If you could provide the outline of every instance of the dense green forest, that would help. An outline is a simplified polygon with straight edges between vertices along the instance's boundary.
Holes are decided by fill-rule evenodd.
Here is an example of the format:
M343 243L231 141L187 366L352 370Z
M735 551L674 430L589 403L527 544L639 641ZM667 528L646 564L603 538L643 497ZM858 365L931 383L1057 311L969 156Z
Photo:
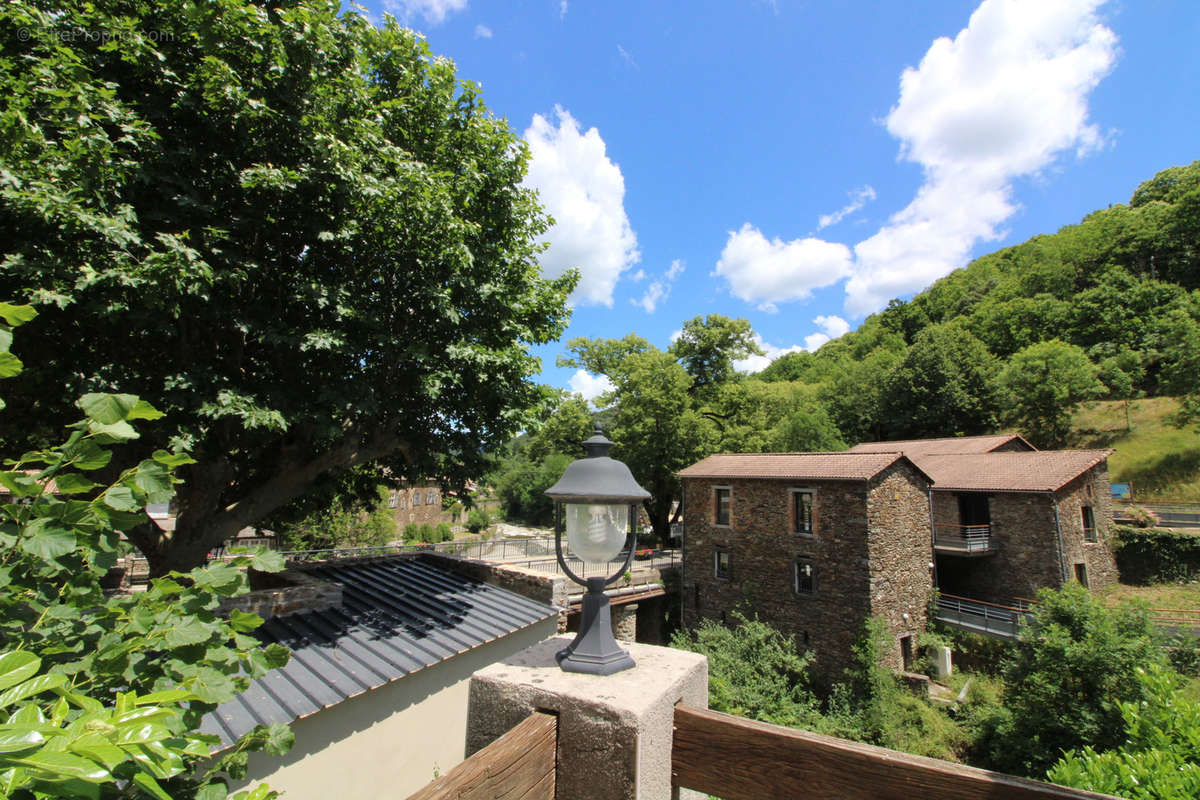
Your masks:
M673 472L712 452L835 450L863 441L1019 431L1041 448L1068 445L1072 411L1088 400L1130 401L1169 394L1182 400L1172 424L1189 426L1200 413L1200 163L1166 169L1136 188L1129 202L1095 211L1077 224L983 256L907 301L895 300L855 330L813 351L787 354L756 375L739 374L734 362L758 351L749 323L715 314L685 322L680 337L664 352L634 333L620 339L572 339L558 363L608 377L615 388L597 401L601 411L593 414L581 398L564 394L546 408L540 422L508 446L496 461L494 479L509 515L534 523L549 523L551 508L540 493L557 478L598 415L617 446L613 454L629 463L637 479L656 496L646 509L658 535L665 535L670 508L679 493Z

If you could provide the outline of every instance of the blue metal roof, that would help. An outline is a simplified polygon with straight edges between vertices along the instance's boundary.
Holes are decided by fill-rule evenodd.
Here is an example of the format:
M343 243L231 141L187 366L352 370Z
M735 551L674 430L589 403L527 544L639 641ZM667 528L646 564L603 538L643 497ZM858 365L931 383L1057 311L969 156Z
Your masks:
M201 731L217 735L228 746L257 725L293 721L554 616L556 608L467 577L420 558L401 556L304 567L306 573L342 586L343 606L317 611L300 612L270 619L254 633L265 643L278 642L293 651L288 664L252 681L248 689L204 718Z

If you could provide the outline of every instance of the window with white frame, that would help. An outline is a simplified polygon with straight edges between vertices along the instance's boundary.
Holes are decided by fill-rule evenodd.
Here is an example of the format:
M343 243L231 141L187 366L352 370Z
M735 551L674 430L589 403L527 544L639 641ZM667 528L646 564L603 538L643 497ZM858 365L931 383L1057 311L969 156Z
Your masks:
M412 498L412 505L414 508L421 505L421 496L420 491L414 491Z
M817 571L815 566L808 557L797 557L793 563L793 570L794 590L797 595L810 595L815 593L817 582Z
M393 490L389 493L388 504L388 508L397 508L399 501L399 492Z
M1097 534L1094 516L1092 507L1086 505L1081 507L1082 521L1084 540L1087 542L1097 542Z
M714 524L721 526L729 526L731 522L731 487L725 486L718 486L714 488L713 502L714 504Z
M790 530L794 533L809 535L814 535L816 531L815 519L815 491L811 489L798 489L789 489L789 500L790 506L789 510Z

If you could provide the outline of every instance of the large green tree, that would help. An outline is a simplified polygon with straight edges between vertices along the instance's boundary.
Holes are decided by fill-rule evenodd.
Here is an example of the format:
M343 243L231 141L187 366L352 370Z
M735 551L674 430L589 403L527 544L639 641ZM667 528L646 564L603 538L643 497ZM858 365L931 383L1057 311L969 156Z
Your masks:
M32 368L19 377L0 435L9 447L53 441L75 398L88 391L128 392L146 398L166 413L117 458L133 463L167 443L188 447L198 462L181 470L176 531L169 536L149 525L129 532L156 572L200 563L210 548L321 482L356 465L375 463L397 475L436 476L454 484L479 471L484 453L511 438L540 391L530 380L539 367L527 346L555 339L564 327L571 276L548 282L539 275L536 240L549 224L532 191L521 187L528 152L506 123L487 111L474 84L457 80L452 62L431 56L425 40L388 19L377 27L331 0L284 0L280 2L104 0L86 4L32 0L0 7L0 296L23 298L39 308L38 334L16 348Z
M982 342L960 324L932 325L919 333L903 358L885 378L879 414L885 438L897 439L987 433L996 426L1000 403L997 379L1000 364Z
M1062 447L1070 430L1071 413L1079 402L1099 397L1106 389L1098 378L1098 370L1081 348L1055 339L1034 344L1019 351L1010 358L1000 375L1000 382L1007 394L1007 416L1027 434L1037 446L1047 448Z

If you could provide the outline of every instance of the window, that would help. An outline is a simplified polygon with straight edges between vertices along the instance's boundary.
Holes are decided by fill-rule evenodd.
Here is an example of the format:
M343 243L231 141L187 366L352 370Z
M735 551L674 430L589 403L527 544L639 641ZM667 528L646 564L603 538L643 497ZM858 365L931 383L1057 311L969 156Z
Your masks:
M1086 565L1081 563L1074 564L1075 577L1078 583L1085 588L1088 588L1088 581Z
M904 671L912 670L914 658L913 638L910 634L900 637L901 658Z
M799 595L814 594L816 587L817 575L816 568L808 558L797 558L794 562L794 592Z
M421 499L419 491L414 491L412 498L412 506L415 508L421 504Z
M730 526L731 510L731 487L714 487L714 524L724 526Z
M407 509L407 495L400 495L398 500L400 509Z
M399 494L396 490L389 493L388 506L390 508L397 508L399 501Z
M719 548L714 550L713 558L714 568L714 578L727 580L731 578L731 556L728 550Z
M1082 519L1084 540L1088 542L1097 542L1097 534L1093 511L1090 506L1082 506L1081 510L1082 514Z
M436 490L427 490L425 500L426 504L431 505L435 503L436 497Z
M811 535L815 533L814 516L813 512L815 494L812 490L800 489L791 489L790 494L791 506L789 515L791 522L791 532Z

